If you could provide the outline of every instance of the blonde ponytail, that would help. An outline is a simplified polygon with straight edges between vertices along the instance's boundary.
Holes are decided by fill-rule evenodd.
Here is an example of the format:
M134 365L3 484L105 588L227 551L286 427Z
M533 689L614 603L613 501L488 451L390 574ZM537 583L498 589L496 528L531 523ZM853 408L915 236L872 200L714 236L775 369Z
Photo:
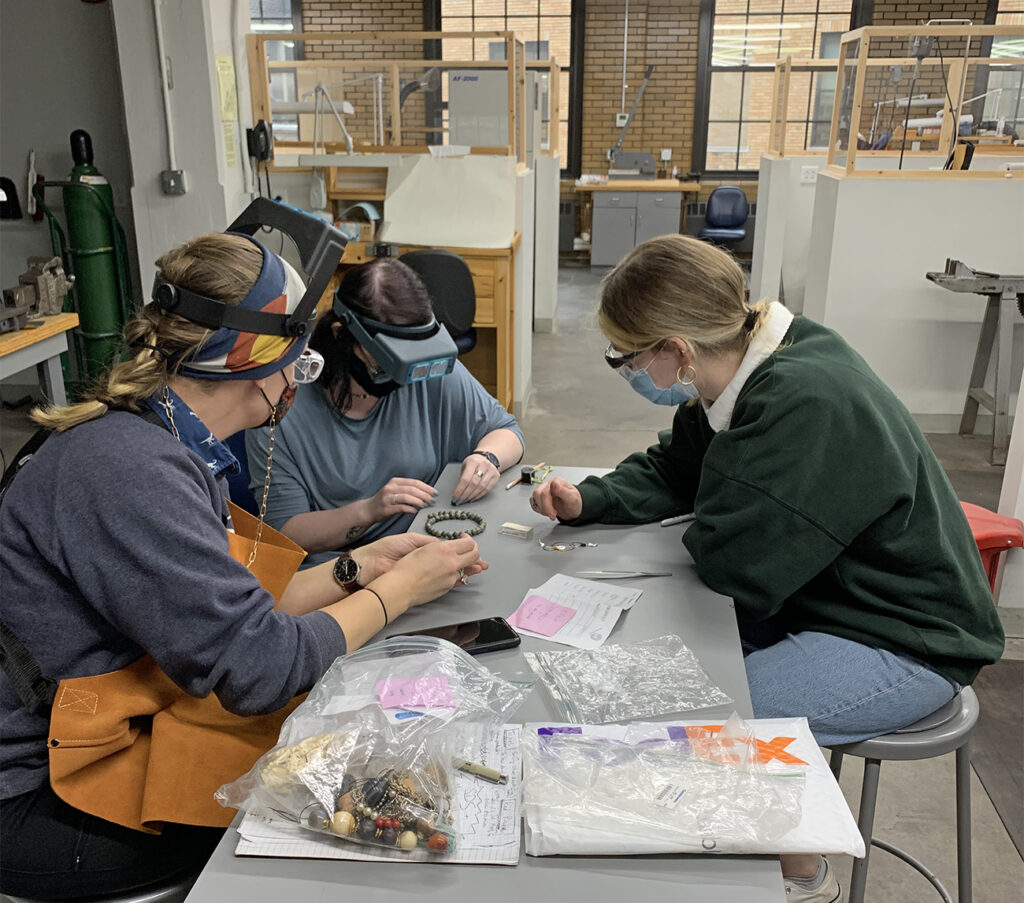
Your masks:
M163 390L177 373L180 362L200 349L212 334L211 330L175 315L163 314L154 304L148 304L124 327L124 341L130 358L113 364L79 403L61 407L52 406L36 408L30 416L38 425L62 431L104 415L110 407L137 411L141 401ZM241 236L218 233L210 233L194 239L163 256L155 263L163 278L199 294L233 304L239 303L254 285L262 268L262 252L253 242Z
M705 355L715 356L731 350L743 350L761 325L770 302L765 300L748 306L748 292L742 270L728 253L710 244L688 236L674 234L651 239L636 247L603 278L597 324L617 348L639 350L653 347L671 336L681 337Z

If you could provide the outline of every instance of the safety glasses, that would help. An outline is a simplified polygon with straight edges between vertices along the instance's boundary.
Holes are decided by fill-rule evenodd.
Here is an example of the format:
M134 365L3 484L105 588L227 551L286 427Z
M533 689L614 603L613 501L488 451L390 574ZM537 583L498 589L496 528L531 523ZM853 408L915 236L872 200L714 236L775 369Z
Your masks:
M617 370L632 363L638 355L642 353L642 350L628 352L624 352L617 349L610 343L605 350L604 357L607 364L613 369Z
M306 348L294 362L294 384L306 384L313 383L320 376L325 364L323 356L314 349Z

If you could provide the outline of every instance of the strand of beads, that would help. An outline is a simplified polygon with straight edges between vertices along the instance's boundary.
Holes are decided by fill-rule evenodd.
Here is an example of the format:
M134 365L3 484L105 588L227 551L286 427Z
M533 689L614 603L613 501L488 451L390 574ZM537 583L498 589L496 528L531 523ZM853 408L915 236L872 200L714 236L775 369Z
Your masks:
M431 513L426 519L425 528L427 533L441 539L455 539L464 534L475 536L480 534L486 529L486 522L482 515L467 510L447 509ZM441 530L436 527L436 523L447 520L464 520L474 521L478 525L468 530L457 531L453 530Z

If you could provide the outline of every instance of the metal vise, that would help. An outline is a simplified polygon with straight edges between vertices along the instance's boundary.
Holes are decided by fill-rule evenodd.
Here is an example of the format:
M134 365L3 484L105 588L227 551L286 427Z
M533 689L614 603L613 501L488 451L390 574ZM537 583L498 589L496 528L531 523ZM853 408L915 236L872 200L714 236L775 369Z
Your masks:
M0 310L0 334L22 328L30 317L55 315L62 311L66 294L74 283L75 276L65 274L59 257L28 257L29 270L19 276L19 285L3 290L3 304Z

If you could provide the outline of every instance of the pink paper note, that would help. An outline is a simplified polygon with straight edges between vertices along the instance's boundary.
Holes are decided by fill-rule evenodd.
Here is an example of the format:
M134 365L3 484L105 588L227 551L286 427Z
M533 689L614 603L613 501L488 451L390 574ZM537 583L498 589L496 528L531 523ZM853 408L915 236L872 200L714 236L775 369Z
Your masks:
M526 598L513 615L508 618L508 623L514 627L523 629L545 636L551 636L558 632L576 613L576 609L560 605L536 594L532 594Z
M447 676L417 678L390 678L376 682L376 690L382 707L388 709L409 707L454 708L455 706Z

